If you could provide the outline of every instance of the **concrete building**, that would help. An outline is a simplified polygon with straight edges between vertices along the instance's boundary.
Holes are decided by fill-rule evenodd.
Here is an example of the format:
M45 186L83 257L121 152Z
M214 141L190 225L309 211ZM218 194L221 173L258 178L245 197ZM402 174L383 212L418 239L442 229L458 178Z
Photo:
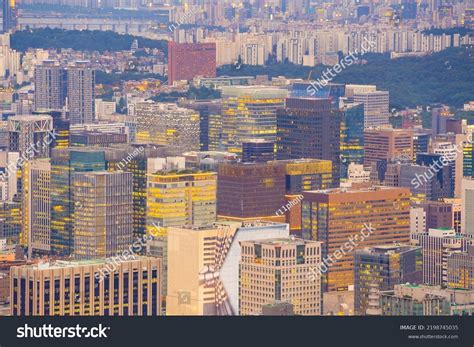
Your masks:
M384 160L388 161L399 158L412 158L413 156L412 149L413 151L413 134L411 130L403 129L381 128L377 129L366 129L364 133L364 166L369 167L378 160Z
M357 91L353 93L353 98L356 103L363 103L364 107L364 120L365 128L384 126L389 125L389 118L390 114L389 109L389 91L369 91L363 92Z
M90 61L77 61L72 65L67 67L67 82L68 84L67 91L68 106L70 125L76 124L91 123L95 118L95 71L91 66Z
M394 290L380 293L380 298L381 314L384 316L457 316L472 315L474 312L474 291L469 291L449 289L443 289L439 286L405 284L395 285Z
M41 64L36 66L34 71L35 97L34 102L35 110L61 110L65 105L67 93L67 71L57 61L51 60L44 60Z
M392 245L377 246L356 251L354 255L354 284L355 302L354 307L356 315L365 315L369 306L369 296L373 287L380 291L392 290L396 284L411 283L421 283L422 277L422 251L420 247L413 247L406 245L400 245L394 244Z
M133 259L124 259L112 266L107 260L96 260L76 262L58 261L54 263L42 263L11 268L10 293L11 299L10 306L11 316L158 316L161 312L160 280L161 276L161 260L157 258L145 257L137 257Z
M423 251L423 283L434 285L439 285L446 286L448 281L447 266L447 260L449 255L454 252L466 252L468 247L471 242L471 238L469 238L457 235L453 229L429 229L428 232L421 234L414 234L410 235L412 244L421 247Z
M315 276L309 283L306 275L314 269L319 267L321 262L321 242L311 241L291 238L293 239L272 239L241 242L241 258L239 272L240 276L239 285L239 309L240 315L255 315L262 314L262 306L277 301L285 301L293 304L294 313L298 315L318 315L322 314L321 276Z
M23 212L25 216L22 233L26 234L28 239L29 256L33 253L49 254L50 250L51 236L51 198L50 194L51 174L51 165L49 159L37 159L29 162L25 169L28 176L27 184L25 191L23 205Z
M409 217L409 204L410 192L407 188L376 187L374 188L346 189L345 188L303 192L302 211L302 234L305 239L315 240L323 242L322 251L322 258L323 266L320 270L323 274L323 292L346 290L354 283L354 271L353 267L354 257L353 251L369 247L396 243L407 243L409 239L410 224Z
M461 195L462 203L462 207L461 216L462 220L461 227L462 233L468 235L474 235L474 179L464 178L462 181L462 197Z
M158 103L148 101L135 104L134 116L136 119L136 141L143 143L165 146L169 146L173 151L176 156L188 151L198 151L200 148L200 120L199 113L193 110L179 107L174 104Z

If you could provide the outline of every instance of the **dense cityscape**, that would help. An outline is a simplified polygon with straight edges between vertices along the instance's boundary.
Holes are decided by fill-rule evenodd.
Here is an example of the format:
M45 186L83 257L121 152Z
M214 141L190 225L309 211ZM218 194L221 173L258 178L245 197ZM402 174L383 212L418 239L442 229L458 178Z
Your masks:
M0 316L472 316L474 310L474 0L3 0L0 45Z

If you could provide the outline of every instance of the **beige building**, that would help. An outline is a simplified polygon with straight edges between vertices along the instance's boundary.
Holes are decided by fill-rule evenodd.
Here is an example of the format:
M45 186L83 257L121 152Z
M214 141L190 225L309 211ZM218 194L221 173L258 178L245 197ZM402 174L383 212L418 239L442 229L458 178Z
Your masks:
M25 173L29 176L25 186L23 211L25 216L23 228L24 232L28 233L28 246L30 254L33 252L48 253L50 250L51 199L50 194L51 170L51 165L48 159L33 160L25 164Z
M364 133L364 147L365 151L364 162L364 166L368 167L378 160L389 160L394 159L405 160L413 157L413 134L411 130L403 129L382 128L378 129L367 129Z
M311 279L307 279L311 273L321 265L321 242L298 239L272 239L270 240L262 240L241 242L240 281L239 292L240 296L239 307L240 315L258 315L262 313L262 306L277 301L288 302L292 304L296 315L318 315L322 314L321 276L315 276Z
M249 222L234 222L216 223L212 226L196 228L168 228L168 266L167 315L237 315L239 311L239 278L240 242L253 240L289 237L289 228L288 224L254 221Z
M99 260L76 262L66 262L60 261L51 264L45 263L12 267L10 281L11 315L16 316L107 316L111 315L128 316L155 316L160 314L161 306L160 288L161 266L161 259L148 257L138 257L132 260L129 254L129 260L124 257L121 261L107 260Z

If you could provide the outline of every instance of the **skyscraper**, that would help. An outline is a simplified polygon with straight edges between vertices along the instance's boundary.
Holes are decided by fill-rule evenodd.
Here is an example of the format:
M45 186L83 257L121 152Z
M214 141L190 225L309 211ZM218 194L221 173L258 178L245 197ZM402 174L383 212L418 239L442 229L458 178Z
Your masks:
M301 234L301 195L304 190L326 189L334 187L332 177L332 166L330 160L300 159L298 160L282 160L263 163L223 163L218 166L218 174L217 209L219 218L234 220L261 219L275 221L285 221L290 224L291 234Z
M41 64L36 66L34 74L35 94L34 105L35 103L35 110L61 110L65 104L67 93L67 70L56 61L52 60L44 60Z
M241 242L241 252L239 289L239 309L240 315L254 315L262 313L262 306L277 301L292 303L296 315L320 315L322 311L321 277L316 275L313 281L308 281L307 274L321 265L321 242L298 239L270 239L268 240L246 241Z
M332 160L333 183L335 187L339 186L341 145L340 141L341 123L341 112L332 108L331 103L329 99L291 98L286 99L286 107L277 111L277 159L282 160L307 158L316 159Z
M168 52L169 74L168 81L169 85L173 85L174 82L182 80L189 81L198 76L205 77L216 77L216 43L178 43L170 41L168 44Z
M275 143L271 141L262 139L254 139L252 140L244 140L242 143L242 162L266 162L275 160Z
M71 125L76 124L90 123L94 120L95 112L95 71L91 66L89 61L78 61L67 68L67 92L69 115Z
M377 246L356 251L354 254L354 278L355 312L359 315L365 315L366 311L369 307L369 295L373 285L380 291L392 290L396 284L411 283L421 283L422 277L422 255L420 247L412 247L405 245L400 245L395 244L391 245Z
M222 108L222 131L221 146L224 150L241 155L242 151L242 142L252 139L262 139L274 142L276 141L277 124L277 109L283 107L288 91L274 87L256 86L233 86L231 87L222 87L222 94L223 99Z
M200 148L200 120L199 113L195 110L179 107L174 104L162 103L157 103L148 101L135 104L136 128L136 138L138 142L164 146L168 146L177 156L187 151L198 151Z
M411 130L386 128L381 128L377 129L366 129L364 133L364 144L365 148L364 157L364 166L369 167L378 160L388 160L396 158L404 158L409 159L413 157L412 151L413 149L413 135Z
M358 103L363 103L364 105L365 128L367 128L390 125L389 118L390 114L389 109L389 91L369 91L363 92L355 91L353 95L354 101Z
M447 259L449 254L457 251L466 252L471 239L470 238L457 235L453 229L442 228L438 229L430 229L427 233L411 235L412 243L413 244L422 248L423 252L423 283L434 285L439 285L446 286L448 281L447 274Z
M151 231L157 226L165 228L172 226L176 227L209 225L216 221L216 189L217 181L215 172L207 172L196 170L185 170L183 166L173 169L165 167L168 159L168 166L172 158L165 159L160 158L150 160L148 167L147 182L147 228Z
M68 256L73 253L74 239L74 231L73 233L75 208L80 206L75 206L72 194L72 178L75 173L82 172L90 172L107 170L106 164L105 153L99 149L79 149L70 148L66 149L53 149L51 163L51 251L53 255L62 256Z
M28 177L25 187L25 191L23 203L23 212L24 216L22 230L22 237L26 237L29 253L49 254L50 250L51 232L50 228L51 218L51 199L50 194L51 172L51 167L49 159L39 159L28 162L25 166L25 170Z
M462 220L461 225L462 233L466 235L474 235L474 179L464 178L462 181L462 207L461 216Z
M87 172L75 173L72 178L72 201L74 205L73 238L73 255L75 259L84 260L111 257L119 253L126 251L132 242L133 229L132 184L132 174L127 172L114 172L98 171L96 172Z
M349 189L333 189L303 192L304 198L302 204L302 234L304 238L323 242L322 249L322 259L324 266L321 270L323 274L323 291L347 290L349 285L353 285L353 267L354 255L351 250L357 250L366 247L408 242L410 229L409 206L410 190L405 188L377 187L373 188Z
M364 164L364 112L362 104L352 103L345 103L342 114L341 129L341 178L348 178L348 168L351 163L358 164Z
M16 29L18 23L17 22L17 15L15 7L15 0L4 0L3 3L2 9L3 25L3 33L7 33L11 31L12 30Z
M199 112L200 124L200 150L205 151L209 150L210 139L209 137L210 119L211 115L220 115L222 111L222 105L221 100L189 100L181 101L180 99L179 106L186 108L195 110L195 111Z
M13 152L19 152L23 160L29 160L35 158L40 158L49 157L51 143L54 139L53 128L53 121L51 116L47 115L28 115L24 116L12 116L8 118L9 144L9 150Z

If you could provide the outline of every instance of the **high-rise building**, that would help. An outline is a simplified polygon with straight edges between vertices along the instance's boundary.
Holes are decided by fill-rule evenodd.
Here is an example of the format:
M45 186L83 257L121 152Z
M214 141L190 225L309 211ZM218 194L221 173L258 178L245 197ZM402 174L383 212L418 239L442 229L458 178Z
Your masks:
M428 228L427 227L426 212L424 208L417 205L410 207L410 234L420 233L424 233L427 232Z
M242 143L242 162L247 163L256 162L260 162L264 163L266 162L275 160L275 142L267 140L261 139L254 139L252 140L244 140Z
M261 219L273 221L285 221L290 224L292 234L301 234L301 195L304 190L311 190L332 188L333 186L331 162L326 160L307 159L299 160L285 160L262 163L224 163L219 165L218 172L217 210L219 218L234 220Z
M443 203L444 202L451 205L452 215L452 224L451 222L452 227L458 235L462 233L462 199L460 198L454 198L452 199L443 199Z
M74 205L73 238L73 255L75 259L85 260L111 257L126 250L132 244L133 228L132 185L132 174L127 172L116 172L99 171L95 172L87 172L75 173L72 178L72 201Z
M444 163L443 162L442 156L438 154L417 154L417 164L404 164L400 166L399 181L399 186L410 188L412 192L413 199L419 201L435 201L440 199L453 197L453 193L450 175L450 169L446 166L441 166L441 168L435 165Z
M199 76L204 77L216 77L216 43L178 43L170 41L168 44L168 65L169 63L168 81L169 85L173 85L174 82L183 80L190 81L195 77Z
M21 231L22 220L21 217L21 203L17 202L10 202L2 201L0 204L0 238L7 240L8 243L13 244L18 244Z
M341 112L332 108L330 99L291 98L286 99L286 107L277 111L277 159L296 159L307 158L328 160L332 161L333 167L333 183L335 187L339 186L341 146L340 140L341 124L342 117Z
M221 142L220 147L227 151L241 155L242 151L242 142L254 139L264 139L272 142L276 142L277 127L277 109L283 107L288 93L286 90L273 87L257 86L232 86L232 87L222 87L222 115L221 119L222 123Z
M147 189L147 177L148 163L151 159L164 156L165 151L152 145L145 145L135 144L133 145L119 146L104 148L107 170L132 172L133 188L132 196L133 204L133 231L134 237L140 238L146 234Z
M447 288L470 290L474 290L474 245L469 245L466 252L454 252L447 256Z
M159 158L150 160L148 165L147 184L147 228L151 230L157 226L164 228L172 227L196 226L209 225L216 221L216 196L217 184L216 173L212 172L205 172L198 170L184 170L184 157L181 165L175 170L166 167L172 160L172 158Z
M370 91L364 92L354 91L353 98L355 102L364 104L364 120L365 128L384 126L389 125L389 118L390 114L389 109L389 91Z
M68 102L69 118L71 125L78 124L90 123L94 120L95 114L95 71L91 66L90 61L78 61L72 65L67 67L67 96Z
M199 112L200 126L200 151L206 151L210 150L210 134L209 136L210 128L210 118L214 115L220 115L222 111L222 104L221 100L180 100L178 105L185 108L192 109Z
M241 256L241 241L262 240L276 238L287 238L289 235L288 224L254 221L236 222L217 223L211 226L187 228L168 228L168 278L167 315L239 315L239 263Z
M413 157L412 151L413 149L413 134L411 130L403 129L382 128L378 129L366 129L364 133L364 144L365 148L364 159L364 165L369 167L378 160L389 160L402 157L409 158Z
M187 151L198 151L200 148L200 118L198 112L194 110L178 107L174 104L158 103L148 101L135 104L136 130L136 138L137 142L165 146L169 146L177 156Z
M470 291L451 289L443 289L439 286L418 285L410 284L400 284L395 286L394 290L380 293L380 298L381 314L384 316L461 316L468 315L470 316L474 314L474 291Z
M333 107L335 108L339 108L340 100L341 97L344 97L345 93L345 84L329 83L324 86L320 86L317 82L296 82L292 84L290 95L293 98L307 98L309 97L317 99L330 99ZM355 105L350 105L349 108L350 108Z
M405 243L409 242L410 222L409 212L410 198L410 190L405 188L377 187L373 188L347 189L333 189L303 192L302 213L302 234L304 238L323 242L322 248L323 276L323 291L347 290L354 282L354 276L353 267L354 255L352 251L367 247L398 243Z
M341 129L341 178L348 179L348 169L350 164L364 164L364 110L362 104L352 103L345 103L342 114Z
M72 178L75 173L82 172L86 172L103 171L107 168L106 164L105 153L99 149L78 149L71 148L67 149L53 149L51 161L51 248L52 254L59 256L68 256L73 253L74 237L73 229L75 217L75 211L76 207L72 195Z
M50 148L68 148L70 145L70 121L64 116L66 116L65 112L42 109L44 110L36 110L31 113L34 115L40 115L44 116L47 115L52 117L54 133L54 137L51 143Z
M354 275L355 313L358 315L365 315L369 305L369 297L372 286L374 286L380 291L392 290L396 284L411 283L421 283L422 277L422 257L421 248L404 245L393 244L362 249L354 252Z
M0 154L0 179L2 192L1 196L3 201L9 201L18 200L17 193L18 189L17 185L18 181L17 173L18 169L17 165L19 161L19 152L1 151Z
M314 276L314 280L308 281L307 274L321 265L321 242L298 239L273 239L241 242L241 252L239 288L239 315L255 315L262 314L262 306L277 301L284 301L292 304L296 315L320 315L322 311L321 276Z
M461 227L462 233L468 235L474 235L474 179L464 178L462 181L462 197L461 195L462 202L462 206L461 219L462 217Z
M429 145L430 141L431 133L414 132L413 137L413 161L415 161L418 153L428 153L429 149Z
M432 135L435 136L439 134L443 134L447 133L447 121L448 119L452 119L454 116L450 111L449 107L442 105L438 107L433 107L431 112L432 114L432 123L431 127L432 131Z
M423 283L434 285L439 285L446 286L448 281L447 276L447 259L449 254L456 251L460 251L465 252L470 242L470 238L457 235L453 229L429 229L428 233L418 234L411 234L411 240L412 244L421 247L423 251Z
M4 0L3 3L2 9L3 25L3 33L8 33L13 30L15 30L18 24L17 21L17 14L15 6L15 0Z
M452 204L441 202L433 201L429 201L418 205L423 208L425 212L426 220L426 230L423 232L428 232L429 229L437 229L446 228L450 229L453 228L453 213Z
M53 121L51 116L47 115L28 115L24 116L12 116L8 118L9 144L9 150L13 152L19 152L24 161L36 158L40 158L49 157L50 153L50 145L54 139L53 128Z
M219 218L240 220L251 219L260 219L266 217L273 217L269 220L275 220L277 211L286 204L285 199L285 165L276 161L265 163L224 163L218 166L217 205L217 213Z
M123 259L119 262L109 262L102 260L71 262L58 261L54 263L41 263L33 265L26 265L11 268L11 298L10 307L12 316L157 316L161 314L160 280L161 276L161 260L157 258L145 257L136 257L132 259Z
M35 98L34 100L35 110L61 110L65 105L67 93L67 70L56 61L52 60L45 60L39 65L35 66L34 78L35 90Z
M51 172L51 165L49 159L39 159L28 162L25 166L25 172L28 178L25 185L23 205L23 211L24 216L22 226L22 238L26 238L26 242L22 242L28 245L29 256L34 253L45 254L49 254L50 250L51 232L51 198L50 194Z

